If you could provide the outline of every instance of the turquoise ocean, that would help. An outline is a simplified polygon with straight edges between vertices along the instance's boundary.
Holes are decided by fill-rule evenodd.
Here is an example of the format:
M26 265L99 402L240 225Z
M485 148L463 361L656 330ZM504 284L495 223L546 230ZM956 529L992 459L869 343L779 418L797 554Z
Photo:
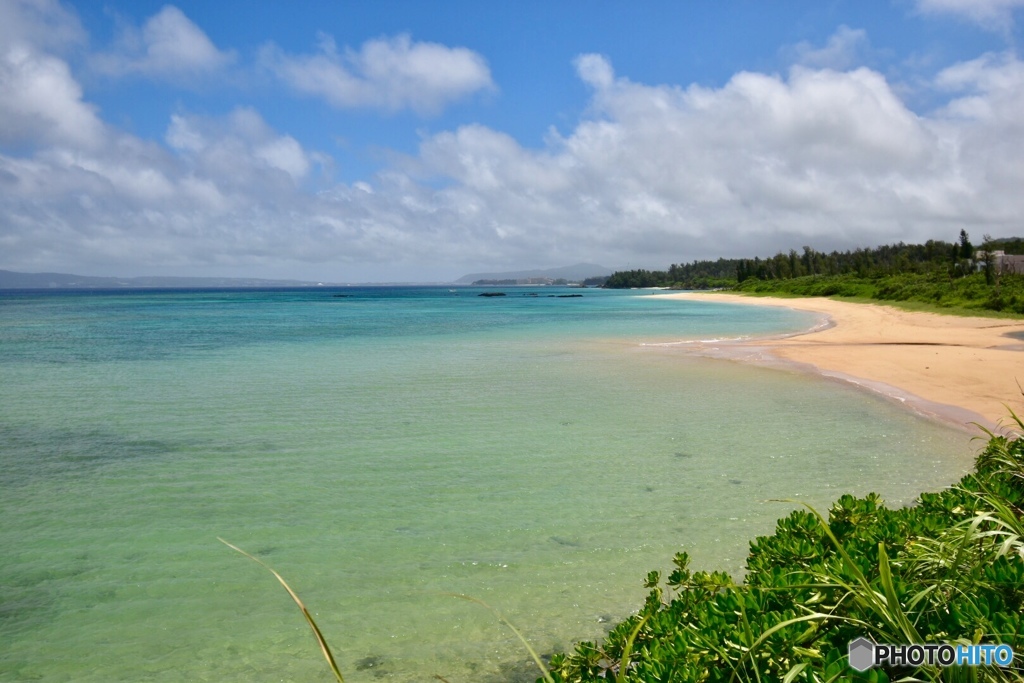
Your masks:
M925 420L885 399L811 374L697 356L678 341L747 338L792 333L821 323L815 315L783 309L668 300L640 291L507 288L505 297L480 297L478 288L354 288L257 291L2 292L0 305L0 681L90 682L147 681L326 681L332 679L299 612L269 572L218 542L220 536L266 561L287 579L314 613L348 681L504 681L536 679L524 648L489 611L450 594L468 594L497 608L544 654L597 636L642 603L646 572L670 569L672 555L685 549L699 568L741 571L749 542L796 506L776 499L798 499L825 509L839 494L877 492L895 506L956 481L973 463L972 435Z

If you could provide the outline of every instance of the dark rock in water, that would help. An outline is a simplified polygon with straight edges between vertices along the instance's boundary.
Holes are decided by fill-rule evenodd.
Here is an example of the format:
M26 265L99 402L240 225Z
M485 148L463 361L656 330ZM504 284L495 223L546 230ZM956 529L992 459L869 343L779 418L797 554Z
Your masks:
M480 294L477 296L484 297L503 297L507 295L503 292L485 292Z
M561 295L557 295L557 298L580 298L584 295L580 294L565 294Z
M557 536L551 536L549 539L559 545L569 547L580 547L581 543L575 540Z
M385 659L381 656L377 655L371 655L358 660L355 667L357 671L363 671L379 667L385 663Z
M351 296L347 294L346 294L333 294L332 297L335 298L347 298Z
M533 661L527 659L523 661L506 662L499 665L499 671L492 675L476 679L484 683L534 683L538 680L538 669ZM540 659L544 662L549 661L552 655L548 654L541 654Z

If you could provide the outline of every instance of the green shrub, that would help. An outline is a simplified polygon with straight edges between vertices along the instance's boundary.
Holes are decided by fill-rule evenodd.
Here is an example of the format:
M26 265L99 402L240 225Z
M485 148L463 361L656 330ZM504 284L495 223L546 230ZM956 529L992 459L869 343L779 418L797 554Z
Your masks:
M938 272L908 273L862 277L852 274L827 276L821 275L769 280L750 278L735 286L734 291L761 294L776 294L806 296L832 296L866 298L889 302L918 302L949 308L1001 311L1024 314L1024 275L1003 274L996 285L987 284L983 273L975 273L964 277L952 278Z
M606 681L610 676L629 681L753 681L1024 680L1020 669L936 667L872 669L861 674L846 666L847 643L861 636L888 643L1005 643L1014 648L1018 661L1024 644L1024 441L991 435L989 444L977 459L976 470L947 491L923 494L915 507L890 510L875 493L862 498L843 496L832 506L827 521L812 510L797 510L778 522L775 533L752 541L745 580L740 584L724 573L692 572L685 552L674 557L675 567L663 585L655 572L645 582L651 591L642 610L613 629L603 643L580 642L574 652L553 657L551 675L558 682ZM624 671L621 657L630 634L631 653Z

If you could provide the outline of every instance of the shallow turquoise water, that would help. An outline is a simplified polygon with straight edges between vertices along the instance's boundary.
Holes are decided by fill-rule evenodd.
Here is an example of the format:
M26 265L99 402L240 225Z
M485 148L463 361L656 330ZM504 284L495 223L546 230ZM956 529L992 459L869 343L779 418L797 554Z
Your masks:
M587 290L581 298L548 297L573 290L509 290L507 298L477 298L477 290L378 289L298 291L0 294L0 586L0 681L172 681L331 680L300 615L270 574L217 542L218 535L260 556L286 577L316 614L348 680L504 680L535 677L517 640L485 610L447 594L471 594L499 608L544 652L595 636L640 603L645 572L669 567L673 553L687 549L700 567L739 570L752 536L768 532L789 507L769 499L798 498L824 507L840 493L877 491L893 503L909 503L918 492L950 484L971 465L970 435L934 425L846 385L801 374L701 358L646 342L775 334L811 327L815 317L786 310L660 300L640 293Z

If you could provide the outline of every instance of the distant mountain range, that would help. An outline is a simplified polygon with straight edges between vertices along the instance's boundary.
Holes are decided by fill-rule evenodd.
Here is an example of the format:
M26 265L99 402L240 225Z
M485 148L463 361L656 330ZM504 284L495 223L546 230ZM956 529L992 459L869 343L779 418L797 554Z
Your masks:
M348 283L329 283L309 281L248 278L148 276L138 277L110 277L88 276L63 273L30 273L0 270L0 289L91 289L178 288L182 289L199 288L252 288L341 286ZM460 278L453 284L469 284L481 280L523 280L534 278L564 279L575 283L591 277L604 277L612 274L612 270L599 265L582 263L558 268L492 273L473 273ZM413 283L387 283L392 284L417 284Z
M25 273L0 270L0 289L34 289L57 288L88 289L176 288L256 288L279 287L309 287L327 283L309 282L293 280L277 280L246 278L186 277L106 277L86 276L58 273Z
M579 263L574 265L548 269L540 269L517 271L467 274L456 280L456 284L469 284L482 280L523 280L533 278L565 279L571 281L581 281L587 278L608 276L612 274L612 270L596 264Z

